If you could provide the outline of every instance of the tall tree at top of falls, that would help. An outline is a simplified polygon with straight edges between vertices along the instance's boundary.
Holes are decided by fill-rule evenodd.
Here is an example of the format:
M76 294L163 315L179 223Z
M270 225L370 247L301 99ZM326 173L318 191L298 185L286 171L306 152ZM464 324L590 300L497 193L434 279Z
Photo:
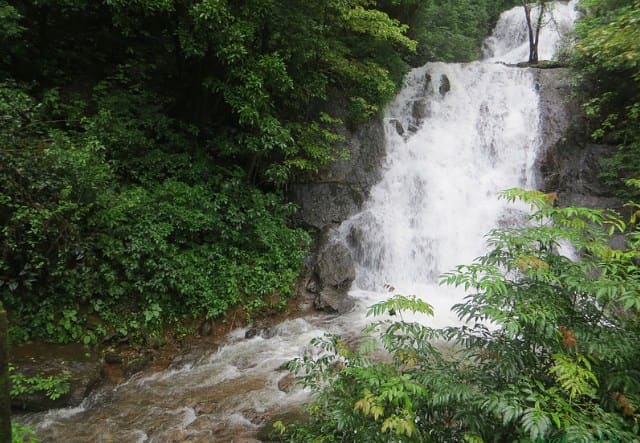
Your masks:
M541 30L547 2L543 0L537 1L538 14L535 18L535 26L534 26L531 14L532 8L530 4L528 4L526 0L522 0L522 3L525 14L529 41L529 57L528 62L532 64L538 64L538 49L540 30Z

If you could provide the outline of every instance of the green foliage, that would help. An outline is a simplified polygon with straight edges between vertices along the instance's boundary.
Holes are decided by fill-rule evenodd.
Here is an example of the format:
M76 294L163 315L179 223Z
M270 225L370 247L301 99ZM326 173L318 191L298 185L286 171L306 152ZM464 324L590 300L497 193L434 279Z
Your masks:
M35 436L35 432L31 428L27 427L15 422L12 422L12 439L11 443L39 443Z
M99 87L97 114L82 119L82 131L54 129L45 117L60 117L65 124L74 125L57 94L50 92L42 103L37 103L17 85L4 84L0 90L0 104L6 112L0 137L8 148L0 152L0 217L2 221L0 275L0 290L11 315L12 336L16 340L43 338L60 342L81 341L88 345L113 334L134 340L158 328L165 322L203 314L209 317L220 316L233 306L272 295L289 296L309 241L307 233L286 226L295 209L276 195L262 192L245 183L243 171L218 168L205 153L172 152L172 146L188 143L190 132L160 112L148 95L125 92L104 97L103 86Z
M586 14L580 21L576 30L578 39L573 55L574 66L581 77L581 88L585 110L594 127L592 134L595 139L618 145L618 152L611 158L603 162L602 177L624 198L637 199L640 194L636 188L625 187L625 180L639 176L640 164L638 160L640 152L640 81L640 53L638 46L640 31L637 24L640 19L640 1L591 0L580 3Z
M416 49L405 25L370 0L328 1L179 1L153 0L88 2L79 0L49 0L36 2L0 2L0 246L0 294L10 313L13 340L40 338L61 342L76 341L91 344L105 338L136 338L157 330L164 322L202 315L215 318L239 303L258 309L277 308L290 293L309 242L307 234L288 225L294 209L282 199L288 183L297 176L314 172L343 153L340 125L358 123L376 114L393 95L407 67L404 59ZM344 105L339 117L327 100L338 95Z
M44 392L48 399L55 400L68 393L70 388L70 375L67 371L57 375L44 376L44 375L27 376L23 374L15 372L15 368L9 364L9 374L11 385L10 396L15 398L25 394L31 394L40 392Z
M492 230L488 235L489 253L442 276L442 283L464 287L469 295L453 308L465 325L438 329L402 320L402 310L430 314L430 307L417 299L398 296L370 308L371 315L386 315L365 330L376 333L392 360L388 363L375 362L369 345L359 352L348 350L338 336L316 341L316 349L294 364L302 382L317 394L309 409L309 423L288 428L282 438L289 441L535 441L559 439L563 441L640 441L637 406L640 396L639 372L640 326L640 270L637 265L640 234L612 211L554 207L552 196L513 189L503 192L503 198L528 202L534 210L525 226ZM614 250L607 244L612 235L623 230L628 241L624 249ZM580 253L576 259L563 254L568 244Z
M452 61L471 61L479 58L482 42L496 22L500 12L511 6L515 2L507 0L494 1L480 0L464 0L460 1L436 0L420 3L413 18L411 35L418 41L418 51L421 59Z

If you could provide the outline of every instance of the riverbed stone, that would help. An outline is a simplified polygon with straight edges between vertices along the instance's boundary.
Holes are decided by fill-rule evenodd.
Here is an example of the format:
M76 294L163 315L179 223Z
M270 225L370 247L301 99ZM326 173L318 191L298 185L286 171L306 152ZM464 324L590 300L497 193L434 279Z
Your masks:
M250 339L259 336L265 339L273 338L276 334L276 330L272 328L265 327L265 328L254 327L250 327L245 333L245 339Z
M440 85L438 89L441 96L443 97L450 91L451 87L450 81L448 77L444 74L442 74L440 80Z
M350 251L342 244L336 241L331 243L321 251L315 269L318 280L322 288L330 287L338 289L348 289L355 278L355 270Z
M279 390L286 393L290 392L295 386L296 384L296 380L294 374L290 373L289 373L283 377L278 381L277 385Z
M152 362L153 356L151 352L144 350L146 351L141 352L126 359L123 363L123 372L126 377L129 377L143 370Z

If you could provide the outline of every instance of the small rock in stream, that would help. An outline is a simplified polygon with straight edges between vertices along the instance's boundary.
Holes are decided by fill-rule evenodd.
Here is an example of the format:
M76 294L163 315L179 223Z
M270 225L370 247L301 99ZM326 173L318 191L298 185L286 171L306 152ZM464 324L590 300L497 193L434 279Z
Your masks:
M276 335L276 331L271 328L259 328L253 327L248 329L245 333L245 339L250 339L255 337L260 336L265 339L270 339Z
M203 321L199 327L198 330L199 335L205 337L203 336L208 336L212 334L213 328L213 321L210 319L206 319L208 320Z
M287 393L288 393L295 387L296 381L294 374L290 373L289 373L279 380L277 385L280 391Z

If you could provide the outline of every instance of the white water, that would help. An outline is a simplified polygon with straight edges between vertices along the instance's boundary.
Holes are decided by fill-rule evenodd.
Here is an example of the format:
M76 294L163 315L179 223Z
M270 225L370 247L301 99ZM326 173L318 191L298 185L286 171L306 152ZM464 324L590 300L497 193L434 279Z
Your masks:
M529 50L525 19L521 6L502 14L493 35L485 41L485 59L479 62L460 64L430 63L409 73L403 89L386 111L387 160L383 179L374 189L365 210L343 224L340 229L342 237L350 247L358 265L355 295L372 303L388 297L385 286L390 285L399 293L416 295L434 306L436 314L429 324L436 326L454 325L458 320L449 309L465 295L461 291L438 286L439 276L459 264L470 263L484 252L484 234L494 227L513 222L519 211L514 206L498 199L497 192L512 187L536 188L535 162L540 145L538 96L532 71L505 66L527 60ZM575 2L549 4L540 38L539 60L551 59L576 18Z
M495 198L498 191L512 186L535 188L534 164L540 143L538 101L533 75L529 70L510 67L495 62L513 63L526 60L528 49L521 7L503 14L494 35L486 41L485 61L465 64L432 63L411 72L402 91L385 113L387 157L382 180L374 189L364 211L341 225L340 232L357 262L357 280L352 294L358 301L353 312L337 318L320 317L287 321L278 326L274 338L243 340L244 330L238 330L229 337L229 343L217 352L198 351L177 359L167 371L149 375L139 375L115 388L101 391L87 399L80 407L29 415L21 420L36 426L42 440L54 442L156 442L179 441L204 442L250 442L256 429L278 409L301 402L307 394L297 389L287 395L276 386L285 373L276 370L285 362L301 354L310 339L325 332L358 333L365 322L366 307L389 296L384 284L394 285L395 292L418 295L436 307L436 315L430 324L443 325L457 322L448 308L463 297L462 293L437 286L439 274L484 253L483 235L496 225L508 223L519 214ZM562 31L570 28L575 16L575 2L554 4L551 25L559 24ZM545 29L541 36L540 59L550 59L561 37L558 31Z

